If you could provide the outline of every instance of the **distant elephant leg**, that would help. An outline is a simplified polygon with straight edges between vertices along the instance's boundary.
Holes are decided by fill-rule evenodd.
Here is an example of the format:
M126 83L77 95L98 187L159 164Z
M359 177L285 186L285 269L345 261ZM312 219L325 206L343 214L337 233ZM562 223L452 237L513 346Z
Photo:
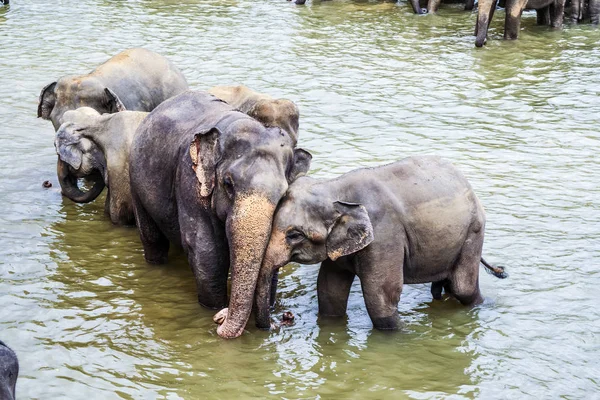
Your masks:
M506 14L505 25L504 38L508 40L513 40L517 39L519 34L520 28L521 17L524 6L522 6L520 2L514 1L511 6L506 8Z
M442 300L442 293L446 280L441 280L443 281L432 282L431 287L431 291L432 297L436 300Z
M550 8L549 6L536 10L537 20L537 25L550 25L551 18L550 15Z
M550 22L551 27L557 29L562 28L564 18L565 0L555 0L555 2L549 6Z
M362 290L367 310L375 328L381 330L395 330L401 328L401 322L398 313L398 305L402 291L403 281L403 270L404 250L400 254L394 253L390 254L373 248L370 255L368 265L361 264L361 273L360 275Z
M354 273L349 271L340 269L332 260L328 259L322 262L319 272L317 284L317 288L319 309L319 314L323 316L334 317L340 317L346 315L347 303L352 283L355 277Z
M144 250L144 256L147 262L151 264L162 264L167 263L169 246L169 241L161 231L155 222L134 195L134 212L136 221L139 231L141 240Z
M484 235L483 228L477 232L471 231L467 236L453 270L449 278L451 293L464 305L474 305L479 304L483 301L479 287L479 267L482 251Z
M111 196L110 195L110 188L107 188L107 193L104 208L104 212L105 216L110 217L110 210L111 206L110 201Z
M434 13L438 11L441 1L442 0L428 0L427 9L429 14L430 13Z
M472 11L474 7L475 1L473 0L466 0L465 5L464 11Z
M590 0L589 3L589 10L591 22L594 25L598 25L600 22L600 0Z

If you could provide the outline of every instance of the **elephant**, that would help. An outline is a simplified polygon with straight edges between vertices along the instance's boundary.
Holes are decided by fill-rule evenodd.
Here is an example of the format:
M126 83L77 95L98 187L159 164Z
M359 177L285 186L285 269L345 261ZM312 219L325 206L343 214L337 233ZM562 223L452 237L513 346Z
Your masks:
M205 92L187 91L166 101L150 113L141 123L134 138L130 155L130 178L135 217L147 262L153 264L165 264L171 243L183 248L195 276L199 303L207 308L218 309L227 305L227 280L230 263L232 272L231 297L229 304L231 317L216 330L224 338L240 336L247 320L238 317L239 311L251 308L256 281L271 229L272 219L276 206L292 181L308 171L312 157L307 151L293 147L291 138L287 132L277 127L267 128L251 117L238 111L223 101Z
M414 156L383 166L355 170L330 180L319 180L309 177L300 177L292 183L277 208L269 241L259 274L255 295L256 323L259 328L268 329L270 325L269 306L271 275L290 261L306 264L321 263L317 284L319 314L336 317L345 315L349 292L355 276L359 276L368 313L376 330L399 329L400 323L397 308L403 285L431 282L436 296L443 286L464 305L475 305L483 302L479 287L479 264L482 258L485 222L485 212L468 181L450 162L435 156ZM228 319L229 311L224 309L214 317L216 321ZM496 276L505 277L503 267L489 267Z
M105 206L106 213L110 216L112 223L119 225L134 225L134 217L129 178L129 155L135 131L149 112L125 111L112 114L101 114L91 107L82 107L75 110L68 110L63 117L63 124L59 127L55 140L55 147L59 157L58 174L63 194L70 199L77 202L88 202L95 199L106 185L108 189ZM89 191L83 192L77 187L76 178L91 177L95 183ZM99 179L93 179L96 175Z
M0 341L0 399L5 400L15 400L16 383L18 376L19 366L17 357L14 351L7 346L4 342Z
M86 106L96 109L100 113L113 113L125 109L135 111L151 111L163 101L188 89L187 81L179 69L166 58L154 52L141 48L134 48L123 51L111 58L88 74L77 76L65 76L45 86L40 93L37 116L51 121L56 131L60 127L62 115L67 111Z
M299 121L299 110L295 103L287 99L275 99L268 95L256 92L246 86L241 85L237 86L216 86L208 90L209 93L226 102L236 109L253 117L267 127L279 127L287 132L292 139L294 147L296 145L298 137Z
M570 7L570 12L567 14L570 16L570 20L574 23L582 22L585 19L590 18L590 22L594 25L598 25L600 22L600 0L571 0L569 5Z
M553 28L561 28L563 24L565 3L565 0L506 0L505 7L506 14L505 19L504 39L513 40L517 39L520 28L521 15L524 9L535 9L537 12L537 21L538 25L549 25ZM475 43L476 47L482 47L485 43L487 38L487 34L496 6L497 0L479 0L477 21L475 31L476 40Z
M420 4L425 4L424 12L430 13L434 13L438 11L439 7L443 0L424 0L426 1L421 0ZM472 11L474 7L475 0L466 0L464 10L467 11ZM444 1L444 3L461 2L463 1ZM413 10L415 10L414 7L413 5ZM419 14L416 11L414 12Z

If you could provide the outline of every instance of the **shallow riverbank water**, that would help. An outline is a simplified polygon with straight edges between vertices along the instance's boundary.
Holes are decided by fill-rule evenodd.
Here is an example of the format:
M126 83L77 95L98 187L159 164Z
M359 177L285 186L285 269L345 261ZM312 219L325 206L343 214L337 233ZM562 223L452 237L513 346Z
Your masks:
M0 12L0 338L16 349L22 366L16 394L20 399L205 398L462 398L503 399L546 398L593 399L600 393L600 188L600 71L600 31L587 25L566 27L561 32L535 26L535 15L525 15L521 38L515 42L500 41L503 12L497 12L487 47L474 49L474 14L462 12L460 5L444 6L438 15L414 16L407 3L333 0L299 7L282 0L248 1L187 0L183 1L15 0ZM372 330L357 280L351 296L348 319L328 322L317 317L316 286L317 266L289 266L282 276L275 317L290 309L297 316L295 325L263 333L250 324L242 339L221 341L211 320L213 313L197 305L192 274L181 255L162 268L145 264L136 230L113 227L103 215L103 200L80 206L60 197L56 175L52 125L35 117L40 88L64 74L87 72L117 52L133 46L145 46L167 56L180 66L194 89L237 83L296 101L302 111L300 145L314 153L312 176L327 178L357 167L377 165L415 154L440 154L450 159L467 175L487 210L486 260L508 266L511 277L501 282L482 271L481 284L486 303L469 311L453 301L432 302L428 285L405 286L399 310L406 325L402 332L391 334ZM54 183L53 189L42 189L44 179Z

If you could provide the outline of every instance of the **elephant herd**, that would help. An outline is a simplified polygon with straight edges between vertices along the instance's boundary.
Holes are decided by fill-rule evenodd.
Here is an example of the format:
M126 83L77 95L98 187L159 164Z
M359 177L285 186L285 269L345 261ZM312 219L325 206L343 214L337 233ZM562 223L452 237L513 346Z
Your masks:
M56 129L57 175L64 196L78 203L92 202L107 187L105 213L115 225L137 225L147 263L167 264L170 245L183 248L196 281L199 304L219 311L215 317L219 336L232 339L241 335L254 308L258 328L270 328L270 310L275 300L278 270L289 262L322 263L317 284L319 313L330 316L344 316L351 283L359 276L369 316L377 329L397 329L400 325L397 309L403 283L432 283L432 296L440 300L443 290L467 306L481 303L478 268L481 261L495 276L506 277L502 267L492 267L481 258L485 223L483 208L465 177L449 162L437 157L412 157L377 168L355 170L330 181L319 181L305 176L310 167L312 154L296 146L299 140L299 110L291 100L273 98L242 86L219 86L206 91L189 90L185 77L172 63L159 54L140 48L122 51L87 75L65 76L43 88L39 97L38 116L51 121ZM78 187L81 177L88 181L88 191ZM226 292L229 272L231 272L231 293Z

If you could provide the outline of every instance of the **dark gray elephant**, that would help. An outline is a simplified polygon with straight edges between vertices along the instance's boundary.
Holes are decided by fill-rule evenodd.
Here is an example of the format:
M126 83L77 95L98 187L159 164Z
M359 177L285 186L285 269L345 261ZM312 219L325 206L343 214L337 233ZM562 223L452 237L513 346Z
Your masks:
M400 322L397 309L403 284L434 282L436 289L444 284L460 302L466 305L479 304L482 300L479 288L479 266L484 238L485 216L483 208L465 177L450 163L438 157L424 156L408 158L382 167L355 170L332 180L320 181L307 177L301 177L292 184L277 208L270 239L261 269L255 294L257 326L266 329L270 327L269 304L271 277L274 271L292 261L307 264L321 263L317 286L320 315L339 316L345 315L349 291L355 276L359 276L367 309L376 329L398 329ZM216 315L216 320L228 317L227 310ZM501 276L502 270L496 269L496 274Z
M508 40L514 40L518 38L522 12L526 9L534 9L537 13L537 21L538 25L549 25L554 28L561 28L563 24L565 4L565 0L506 0L505 5L505 21L504 38ZM496 8L497 0L479 0L478 7L478 14L475 31L476 41L475 40L476 47L481 47L486 43L488 30Z
M8 347L4 342L0 341L0 399L5 400L15 400L16 383L19 370L19 366L17 357L13 350Z
M62 118L63 124L59 127L55 141L55 148L59 156L58 175L63 194L71 200L82 203L94 200L101 192L105 184L108 188L105 209L112 222L119 225L133 225L135 221L130 190L129 167L129 156L132 142L136 130L148 113L139 111L124 111L112 114L101 114L89 107L83 107L67 111ZM76 183L76 178L90 178L96 183L87 193L80 190Z
M217 331L223 337L235 337L241 335L246 323L245 310L251 308L256 281L271 229L273 213L278 202L294 179L308 170L311 157L306 151L293 148L291 139L287 133L279 128L266 128L254 119L207 93L188 91L163 103L144 119L135 136L130 157L130 176L135 215L147 263L166 263L170 243L183 246L196 279L199 303L210 308L220 308L227 305L227 279L230 262L232 270L231 299L228 305L232 315Z
M209 93L226 102L236 109L249 115L268 127L279 127L285 130L291 137L295 146L298 138L299 120L299 110L295 103L287 99L276 99L266 94L259 93L243 85L237 86L216 86L208 90Z

